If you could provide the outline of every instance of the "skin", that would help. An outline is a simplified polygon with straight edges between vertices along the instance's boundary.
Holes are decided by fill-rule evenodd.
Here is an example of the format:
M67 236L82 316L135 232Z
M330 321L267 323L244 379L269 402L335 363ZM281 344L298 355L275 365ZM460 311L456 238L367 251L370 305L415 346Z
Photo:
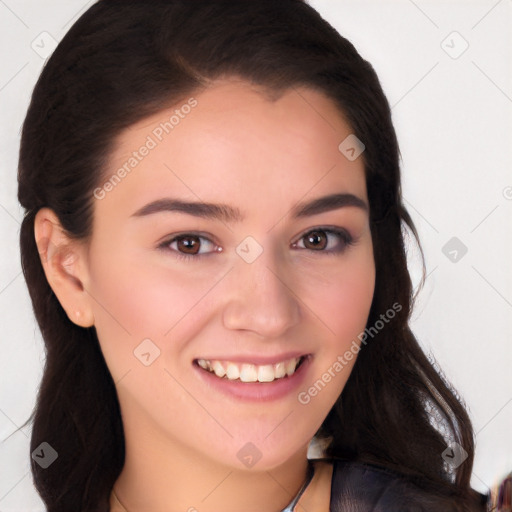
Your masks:
M117 388L125 431L126 463L113 489L128 511L164 512L194 510L201 512L281 511L305 481L307 446L344 387L355 362L356 356L307 404L298 403L297 392L264 404L229 398L206 386L193 369L193 359L218 354L254 353L272 355L294 350L313 355L304 384L297 391L308 390L347 349L365 328L374 291L375 269L368 212L353 205L294 220L289 212L299 202L339 192L353 194L368 203L362 157L350 162L337 147L352 131L331 100L308 88L295 88L273 102L248 83L232 79L220 81L194 96L198 104L133 170L102 199L94 199L93 234L87 242L71 240L64 234L53 211L44 208L36 216L35 232L47 278L72 322L85 327L94 325L104 355ZM228 223L170 211L132 218L134 212L153 200L171 196L185 200L224 203L240 209L246 217L241 223ZM154 128L173 114L174 106L136 124L120 134L105 176L110 177L147 139ZM328 509L332 465L319 464L315 478L300 502L309 511ZM157 245L183 232L202 235L200 252L211 254L201 259L179 260L177 242L162 250ZM323 225L347 230L356 241L343 249L343 240L333 234L320 239L321 250L308 244L306 234ZM263 253L249 265L234 250L249 235L261 245ZM147 367L132 352L147 337L160 349L160 355ZM250 468L241 463L236 454L248 441L257 447L262 458ZM339 253L322 252L342 247Z

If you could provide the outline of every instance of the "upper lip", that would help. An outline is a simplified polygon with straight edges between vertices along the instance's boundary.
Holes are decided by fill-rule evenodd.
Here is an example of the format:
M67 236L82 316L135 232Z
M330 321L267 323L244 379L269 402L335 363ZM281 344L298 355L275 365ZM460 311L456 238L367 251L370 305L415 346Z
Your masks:
M233 355L207 356L196 358L195 361L202 359L212 361L227 361L235 363L261 365L270 365L285 361L294 358L298 358L309 355L306 353L293 351L295 352L288 352L276 355L264 356L260 354L256 354L252 355L248 354L240 355L242 354Z

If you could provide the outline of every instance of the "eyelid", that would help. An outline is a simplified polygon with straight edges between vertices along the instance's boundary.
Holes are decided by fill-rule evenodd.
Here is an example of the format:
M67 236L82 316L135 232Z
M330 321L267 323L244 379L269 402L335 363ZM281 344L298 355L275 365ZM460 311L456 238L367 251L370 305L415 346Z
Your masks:
M201 258L211 256L224 251L215 241L213 236L209 233L189 231L182 232L167 236L163 241L158 243L157 248L161 250L172 252L175 258L185 260L197 260ZM297 242L304 238L308 234L318 231L323 231L328 235L332 234L337 235L343 240L343 246L341 249L319 250L304 248L299 248L299 250L311 253L318 253L322 255L340 255L349 247L355 244L359 239L353 236L347 229L336 226L322 225L309 228L296 237L295 242L292 242L292 246L296 246ZM206 253L192 254L188 254L169 248L170 244L175 242L180 238L185 238L189 236L203 239L216 246L219 250L215 250Z
M342 240L344 245L339 249L321 250L317 250L302 248L299 250L304 250L314 254L314 253L318 253L322 255L338 255L343 253L349 247L355 244L358 240L358 238L353 236L347 229L336 226L323 225L307 229L299 235L293 245L295 245L308 234L321 231L329 235L333 234L339 236Z
M183 232L174 234L166 237L157 245L157 249L174 253L175 256L180 259L198 259L207 256L213 255L223 251L221 247L216 243L213 236L209 233L190 231L185 231ZM206 240L221 250L214 250L210 252L197 254L190 254L182 253L176 250L168 248L170 244L176 242L179 238L196 237L200 239Z

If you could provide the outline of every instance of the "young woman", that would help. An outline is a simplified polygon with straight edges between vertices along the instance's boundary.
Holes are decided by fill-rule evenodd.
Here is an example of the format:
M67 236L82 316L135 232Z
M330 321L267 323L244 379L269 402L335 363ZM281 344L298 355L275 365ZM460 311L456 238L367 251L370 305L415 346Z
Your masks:
M454 392L430 364L408 326L413 299L404 246L403 227L417 233L401 199L398 146L387 101L372 66L307 4L299 0L270 1L99 0L77 21L48 60L36 86L22 131L19 170L19 199L26 212L21 231L23 269L47 351L45 370L33 418L32 467L35 484L49 512L88 511L142 512L337 511L484 511L486 498L469 487L474 451L470 419ZM324 448L321 457L307 459L312 441Z

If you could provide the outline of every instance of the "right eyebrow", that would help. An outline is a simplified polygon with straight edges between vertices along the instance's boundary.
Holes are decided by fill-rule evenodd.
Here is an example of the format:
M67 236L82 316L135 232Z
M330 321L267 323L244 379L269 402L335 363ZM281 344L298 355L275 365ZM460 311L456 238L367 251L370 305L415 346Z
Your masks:
M230 223L240 222L245 218L238 208L223 204L219 204L199 202L190 202L172 198L162 198L149 203L132 214L132 217L140 217L150 215L157 213L170 212L182 212L190 215L207 219L220 220Z

